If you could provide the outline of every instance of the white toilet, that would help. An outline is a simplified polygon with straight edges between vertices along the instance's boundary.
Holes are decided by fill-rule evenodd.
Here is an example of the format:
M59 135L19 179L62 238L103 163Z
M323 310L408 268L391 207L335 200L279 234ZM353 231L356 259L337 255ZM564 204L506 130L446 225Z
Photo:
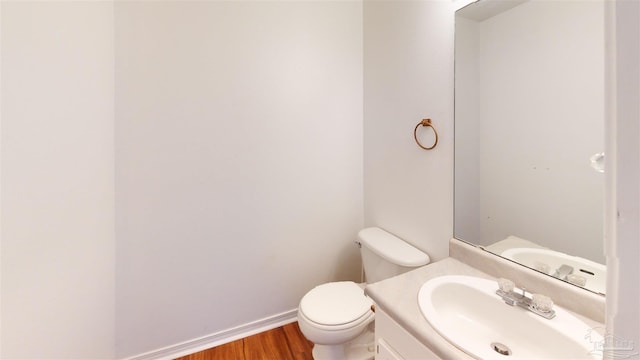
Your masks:
M364 285L349 281L342 281L319 285L307 293L300 302L298 310L298 322L303 335L310 341L314 343L313 356L315 360L355 360L374 359L374 313L372 309L373 301L364 295ZM357 242L360 246L366 282L371 283L395 276L429 263L429 256L395 236L379 228L371 227L359 231Z

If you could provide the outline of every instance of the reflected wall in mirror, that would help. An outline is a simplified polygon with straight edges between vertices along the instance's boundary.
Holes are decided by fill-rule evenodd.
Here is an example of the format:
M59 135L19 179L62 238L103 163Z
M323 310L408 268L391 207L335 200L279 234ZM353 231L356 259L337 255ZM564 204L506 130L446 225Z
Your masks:
M521 1L480 0L456 12L455 71L455 237L548 274L603 294L606 271L603 250L603 215L604 175L592 166L590 158L604 151L604 1L529 0Z

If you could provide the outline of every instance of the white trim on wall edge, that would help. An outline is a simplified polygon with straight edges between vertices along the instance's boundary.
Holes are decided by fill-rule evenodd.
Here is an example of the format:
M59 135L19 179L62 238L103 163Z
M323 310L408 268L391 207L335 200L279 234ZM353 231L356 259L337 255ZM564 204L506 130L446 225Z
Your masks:
M191 340L163 348L123 359L124 360L168 360L183 356L204 350L262 332L269 330L297 321L297 309L293 309L288 311L245 324Z

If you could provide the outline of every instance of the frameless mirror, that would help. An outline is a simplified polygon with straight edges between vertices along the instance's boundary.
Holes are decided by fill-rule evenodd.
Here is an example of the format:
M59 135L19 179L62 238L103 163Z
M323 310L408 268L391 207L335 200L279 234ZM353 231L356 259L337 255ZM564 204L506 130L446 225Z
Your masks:
M499 255L578 286L604 294L606 274L603 246L603 216L604 176L602 172L604 140L604 1L496 0L480 0L456 11L455 46L455 206L454 237Z

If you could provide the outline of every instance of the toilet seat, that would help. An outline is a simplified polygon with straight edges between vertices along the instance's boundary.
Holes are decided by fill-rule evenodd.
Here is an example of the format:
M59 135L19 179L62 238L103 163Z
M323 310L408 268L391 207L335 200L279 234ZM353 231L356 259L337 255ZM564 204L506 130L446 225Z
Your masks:
M374 302L365 295L363 289L355 283L350 281L336 282L319 285L307 293L302 299L300 303L299 310L306 319L314 324L317 328L332 331L356 326L364 321L368 321L374 313L370 310Z

